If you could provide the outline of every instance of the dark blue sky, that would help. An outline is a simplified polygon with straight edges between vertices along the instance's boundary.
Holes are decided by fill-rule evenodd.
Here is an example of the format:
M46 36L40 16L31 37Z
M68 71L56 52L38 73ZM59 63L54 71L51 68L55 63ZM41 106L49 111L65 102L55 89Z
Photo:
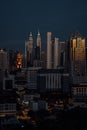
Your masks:
M30 30L33 34L34 38L34 43L37 33L38 29L39 29L41 33L43 46L46 44L46 35L47 31L51 31L53 34L53 36L59 37L60 40L67 40L70 35L76 31L78 31L83 35L81 36L87 37L87 0L1 0L0 3L0 47L11 49L15 49L24 50L24 45L25 41L28 37Z

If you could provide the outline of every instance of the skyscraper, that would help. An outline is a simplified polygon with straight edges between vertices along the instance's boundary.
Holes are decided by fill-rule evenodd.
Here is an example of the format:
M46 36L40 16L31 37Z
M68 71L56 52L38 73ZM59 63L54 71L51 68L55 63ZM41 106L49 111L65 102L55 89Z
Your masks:
M52 33L51 32L47 32L47 69L51 69L52 67L52 44L51 37Z
M39 31L38 30L37 39L37 45L36 43L37 50L37 54L40 61L41 59L41 36Z
M16 69L16 64L15 61L16 63L16 59L18 52L19 51L10 50L8 52L9 64L9 72L15 71Z
M4 77L8 74L8 63L9 65L8 60L9 62L8 58L8 54L5 50L1 49L0 50L0 90L3 86L3 81Z
M71 73L73 77L74 75L77 76L84 76L86 73L86 49L85 42L85 38L83 38L78 34L76 34L75 37L71 37L70 43L70 47L71 59Z
M70 44L70 52L71 56L70 54L71 58L70 57L71 61L71 73L72 89L71 87L72 97L73 97L75 101L80 101L82 102L87 101L87 83L86 68L86 43L85 38L81 37L81 35L77 33L76 34L76 35L71 37Z
M51 32L48 32L47 35L47 69L57 69L60 64L60 57L59 59L60 55L60 46L59 39L55 37L56 38L51 38Z
M62 65L65 69L65 70L69 71L69 67L70 65L69 63L70 59L69 61L70 57L69 59L70 54L69 51L68 42L66 41L67 42L63 41L59 43L59 63L61 67Z
M21 69L22 67L22 58L23 60L22 54L18 53L16 59L16 67L17 69Z
M60 39L56 38L55 37L54 46L54 69L58 69L57 68L59 64L59 45L58 40Z
M33 64L33 41L32 32L30 32L29 39L28 41L25 41L25 63L26 67L32 66Z
M8 53L2 49L0 49L0 70L8 70Z

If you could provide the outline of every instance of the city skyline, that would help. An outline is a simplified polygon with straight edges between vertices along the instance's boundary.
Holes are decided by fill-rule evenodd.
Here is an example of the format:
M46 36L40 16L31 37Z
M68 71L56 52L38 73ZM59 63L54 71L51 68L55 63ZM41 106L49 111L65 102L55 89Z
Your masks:
M42 1L39 0L35 1L27 1L29 0L23 1L24 0L19 1L15 0L16 1L10 1L2 0L0 4L0 14L1 18L0 23L0 47L4 48L15 49L21 50L24 51L24 47L25 41L28 37L30 32L34 33L33 34L34 39L36 40L38 30L38 28L41 34L42 42L42 44L43 48L46 44L46 35L48 31L53 32L51 33L60 39L58 40L67 40L71 34L77 31L78 31L83 35L81 36L87 37L86 30L87 32L87 10L86 5L87 7L87 1L85 0L75 0L69 0L63 1L65 0L59 1L55 0L55 1L46 0ZM34 41L35 43L36 45L36 41Z

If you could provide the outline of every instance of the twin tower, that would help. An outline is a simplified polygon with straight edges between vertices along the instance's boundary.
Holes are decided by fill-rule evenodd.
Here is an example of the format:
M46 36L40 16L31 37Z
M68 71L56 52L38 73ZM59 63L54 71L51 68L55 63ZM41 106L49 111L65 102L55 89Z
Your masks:
M27 41L25 41L25 57L26 63L25 61L26 67L33 66L34 59L35 60L40 61L41 59L41 38L39 30L37 36L36 41L36 45L34 49L34 43L32 33L31 31L29 37Z
M58 38L53 38L53 39L51 38L52 34L51 32L47 32L47 40L46 45L47 43L47 47L46 50L47 48L46 54L44 58L47 59L44 62L46 61L46 63L45 67L48 69L57 69L57 68L60 64L63 65L65 64L65 49L60 49L62 48L66 48L64 47L65 45L65 41L64 43L60 43ZM36 38L36 45L34 49L34 44L32 43L34 43L32 34L31 31L29 37L27 41L25 41L25 61L26 67L37 66L42 66L40 65L42 62L42 57L41 59L42 54L41 45L41 36L39 30ZM61 60L62 62L62 63L60 62Z

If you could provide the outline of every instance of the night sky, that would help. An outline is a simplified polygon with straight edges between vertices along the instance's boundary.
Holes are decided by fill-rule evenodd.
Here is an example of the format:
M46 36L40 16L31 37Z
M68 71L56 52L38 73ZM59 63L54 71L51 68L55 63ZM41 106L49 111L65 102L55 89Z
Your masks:
M71 34L77 32L75 31L79 31L80 32L82 36L87 37L87 0L1 0L0 3L0 47L9 49L24 50L24 46L25 40L27 40L29 33L32 32L33 34L34 40L34 44L38 30L38 28L40 32L42 37L42 40L43 48L46 44L46 35L47 31L51 31L54 38L54 36L59 38L61 40L59 41L66 40L67 40Z

